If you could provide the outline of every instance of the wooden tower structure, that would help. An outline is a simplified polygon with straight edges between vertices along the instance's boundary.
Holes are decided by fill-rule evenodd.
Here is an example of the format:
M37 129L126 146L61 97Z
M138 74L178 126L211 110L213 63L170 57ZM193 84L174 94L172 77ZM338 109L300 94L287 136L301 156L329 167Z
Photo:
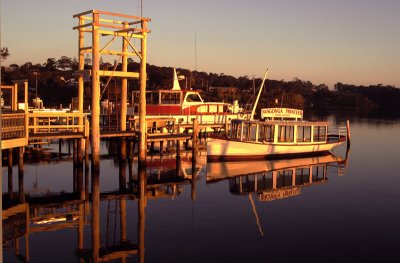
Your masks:
M120 118L119 127L120 131L126 131L127 97L127 82L128 78L138 78L140 81L140 96L139 119L140 124L139 153L139 159L141 164L145 166L146 154L145 99L146 88L147 34L149 33L148 26L149 18L128 15L95 10L92 10L72 16L78 19L78 25L72 29L79 31L79 67L77 72L78 78L78 110L83 113L84 77L90 77L92 85L91 98L91 129L92 163L97 168L99 164L100 136L100 77L113 78L121 78L121 95ZM101 56L107 56L108 61L110 55L114 61L120 61L122 66L119 71L116 66L111 70L100 70L100 62ZM140 72L128 72L127 68L129 57L134 57L140 59ZM91 54L91 70L85 70L85 54Z

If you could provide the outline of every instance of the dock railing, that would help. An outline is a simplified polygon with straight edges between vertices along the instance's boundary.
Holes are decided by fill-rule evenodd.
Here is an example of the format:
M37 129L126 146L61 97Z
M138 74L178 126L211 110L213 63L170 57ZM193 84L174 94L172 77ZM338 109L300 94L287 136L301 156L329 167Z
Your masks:
M47 133L52 133L69 132L76 133L80 132L84 135L88 130L86 126L88 123L86 120L88 114L76 112L39 112L33 112L28 114L28 131L30 134ZM78 120L82 117L85 121L80 125Z
M1 128L2 140L14 139L25 138L26 134L25 125L25 114L23 113L15 113L11 114L1 114Z

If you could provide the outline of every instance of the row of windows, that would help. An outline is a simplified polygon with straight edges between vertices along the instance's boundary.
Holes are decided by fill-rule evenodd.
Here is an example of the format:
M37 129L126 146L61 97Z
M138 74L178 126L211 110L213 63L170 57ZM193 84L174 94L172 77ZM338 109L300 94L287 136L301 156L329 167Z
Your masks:
M295 168L297 169L282 170L277 172L275 182L275 186L277 189L285 187L296 186L300 186L304 184L310 183L310 178L312 182L317 182L322 181L326 179L326 171L325 166L322 164L309 167ZM250 175L242 176L237 177L230 179L230 190L233 192L251 192L256 191L273 189L274 185L273 172L269 171L268 172L256 173ZM293 176L295 177L293 183ZM309 177L311 172L311 178Z
M158 103L165 104L180 104L181 102L181 93L179 92L149 92L147 93L146 94L146 102L149 104L160 104ZM197 94L192 93L194 94L188 94L186 100L186 101L191 102L202 102L201 97ZM135 100L139 100L139 93L135 91L134 97L135 95ZM161 96L161 101L160 100L160 94Z
M260 125L258 132L258 142L274 142L274 133L275 125ZM294 142L294 126L278 126L278 142ZM311 142L311 126L297 126L297 133L296 142ZM327 131L326 126L313 126L313 142L324 142L326 139L326 133ZM256 133L257 125L256 124L252 125L248 125L244 126L242 140L255 141L256 139ZM241 139L241 125L238 123L233 123L232 131L236 131L231 135L235 139Z

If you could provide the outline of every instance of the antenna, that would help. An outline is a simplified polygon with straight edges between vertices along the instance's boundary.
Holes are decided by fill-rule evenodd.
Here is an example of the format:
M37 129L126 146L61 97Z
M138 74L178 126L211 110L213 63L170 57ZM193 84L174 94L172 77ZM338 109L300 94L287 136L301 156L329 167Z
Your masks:
M137 7L137 11L138 13L140 8L140 16L143 17L143 0L138 0Z
M197 71L197 34L195 31L195 71Z

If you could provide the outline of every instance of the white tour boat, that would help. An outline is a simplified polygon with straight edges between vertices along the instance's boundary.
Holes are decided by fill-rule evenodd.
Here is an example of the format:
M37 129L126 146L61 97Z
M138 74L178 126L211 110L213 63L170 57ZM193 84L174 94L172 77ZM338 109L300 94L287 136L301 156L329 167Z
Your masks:
M260 88L256 102L249 120L232 120L229 135L224 137L209 137L207 143L207 159L211 161L221 161L247 159L263 159L280 158L283 156L296 156L326 153L346 142L348 135L341 127L336 134L331 134L328 128L328 122L322 121L303 121L303 110L284 108L270 108L262 109L261 114L261 120L253 120L254 113L266 76Z

